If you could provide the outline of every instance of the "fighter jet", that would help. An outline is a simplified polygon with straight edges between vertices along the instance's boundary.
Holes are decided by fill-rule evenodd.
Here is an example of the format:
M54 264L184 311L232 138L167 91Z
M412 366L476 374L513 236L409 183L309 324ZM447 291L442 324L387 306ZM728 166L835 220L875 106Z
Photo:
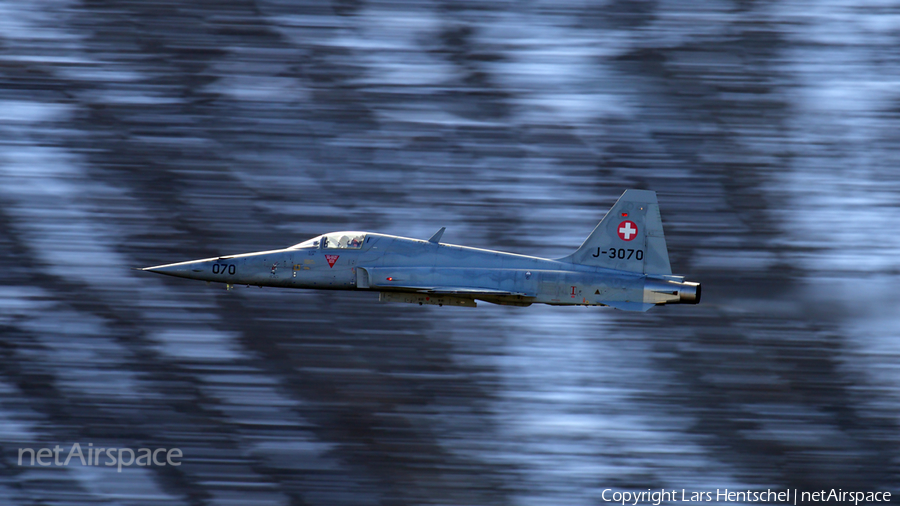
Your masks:
M626 190L580 247L569 255L556 260L442 243L443 226L428 241L369 232L350 231L327 233L287 248L205 259L148 267L141 270L177 277L223 283L230 290L234 284L291 288L378 291L380 301L468 307L475 307L477 301L516 306L529 306L534 303L558 305L606 306L629 311L645 311L656 305L700 303L701 284L672 275L655 191Z

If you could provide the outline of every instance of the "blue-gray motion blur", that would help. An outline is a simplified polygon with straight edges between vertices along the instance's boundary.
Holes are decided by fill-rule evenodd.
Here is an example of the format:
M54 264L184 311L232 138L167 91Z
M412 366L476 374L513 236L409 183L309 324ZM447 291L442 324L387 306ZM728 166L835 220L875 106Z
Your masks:
M598 506L605 490L828 489L896 491L900 478L900 210L900 20L895 2L871 0L0 0L0 470L0 504L245 505L366 505ZM425 239L446 225L443 242L551 259L570 255L629 187L657 193L671 271L704 284L701 304L655 307L646 313L537 304L524 308L478 303L478 308L381 303L373 292L234 287L134 271L135 267L280 248L333 231L361 231ZM79 447L180 450L179 466L18 466L18 450Z

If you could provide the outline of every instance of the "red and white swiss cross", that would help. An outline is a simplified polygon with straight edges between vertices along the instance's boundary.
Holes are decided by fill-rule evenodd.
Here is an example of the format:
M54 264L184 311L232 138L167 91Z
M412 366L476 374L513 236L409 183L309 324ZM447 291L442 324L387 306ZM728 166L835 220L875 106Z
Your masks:
M638 229L635 223L629 220L625 220L618 225L617 230L618 235L622 240L626 241L630 241L634 239L637 235Z

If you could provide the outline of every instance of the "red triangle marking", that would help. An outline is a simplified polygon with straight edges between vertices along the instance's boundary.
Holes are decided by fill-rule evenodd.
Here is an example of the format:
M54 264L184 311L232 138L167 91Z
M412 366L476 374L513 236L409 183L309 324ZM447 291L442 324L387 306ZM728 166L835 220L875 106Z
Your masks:
M339 255L329 255L325 255L326 260L331 268L333 268L333 266L338 259L339 259Z

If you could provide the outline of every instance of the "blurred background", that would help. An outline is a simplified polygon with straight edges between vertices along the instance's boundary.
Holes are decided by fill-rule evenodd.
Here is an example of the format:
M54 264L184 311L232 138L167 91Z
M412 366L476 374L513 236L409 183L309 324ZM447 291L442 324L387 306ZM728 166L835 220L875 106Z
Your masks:
M397 0L0 0L0 504L357 505L583 505L600 503L602 489L831 488L897 491L900 475L900 319L895 292L900 280L900 4L879 0L694 1L578 0L485 1ZM578 246L625 188L657 190L674 271L705 286L701 305L661 307L642 314L595 308L511 307L443 308L378 303L376 294L211 286L129 270L136 267L287 246L334 229L366 230L423 238L446 225L445 242L551 257L562 256ZM18 448L78 444L99 447L181 448L182 466L139 468L17 466Z

